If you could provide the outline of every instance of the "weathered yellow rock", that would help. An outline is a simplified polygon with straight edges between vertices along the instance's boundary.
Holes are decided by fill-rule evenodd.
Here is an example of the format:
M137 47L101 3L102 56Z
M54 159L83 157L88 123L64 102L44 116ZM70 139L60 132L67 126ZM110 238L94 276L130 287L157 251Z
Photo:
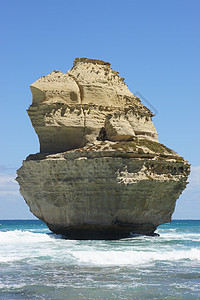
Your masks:
M152 121L153 114L131 93L121 77L110 68L110 64L104 61L81 58L76 58L72 69L65 74L55 71L32 84L33 103L27 111L40 141L40 153L29 156L18 171L17 181L20 185L20 191L34 215L46 223L53 232L64 234L67 238L84 239L116 239L129 236L130 232L152 235L158 225L170 221L177 199L186 186L190 168L188 163L174 151L158 143L157 133Z
M108 115L106 119L104 127L105 129L106 135L108 140L113 141L126 141L133 140L133 137L135 137L135 133L132 127L129 122L123 115L119 116Z
M112 130L116 131L115 137L132 134L144 138L144 136L152 140L157 141L157 133L152 121L152 114L145 106L141 104L140 100L131 93L121 77L114 71L110 68L110 64L102 61L83 58L75 59L73 68L65 74L59 71L55 71L48 75L41 78L31 85L31 89L33 96L33 102L28 111L29 115L40 141L40 151L44 153L53 153L60 152L85 146L89 142L95 141L102 127L104 126L108 114L113 116L112 121L117 115L119 122L123 122L119 133L120 125L115 122L116 126L112 126Z

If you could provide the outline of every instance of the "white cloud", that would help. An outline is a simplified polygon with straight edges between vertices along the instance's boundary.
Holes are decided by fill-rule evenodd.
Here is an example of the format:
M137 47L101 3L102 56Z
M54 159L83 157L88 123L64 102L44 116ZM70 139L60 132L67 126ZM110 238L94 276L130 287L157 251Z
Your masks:
M8 174L0 173L0 198L7 196L12 197L20 196L19 195L19 187L16 181L15 182L16 174Z
M188 179L189 183L186 189L185 189L177 202L175 213L173 214L173 218L176 219L200 219L200 166L192 166L191 169L191 173Z
M200 166L193 166L191 167L191 171L188 181L189 179L189 182L188 189L193 190L195 187L195 189L199 187L200 189Z
M15 179L16 177L16 168L9 168L2 166L0 166L0 219L4 220L7 219L36 219L30 211L29 208L20 194L19 190L19 186Z

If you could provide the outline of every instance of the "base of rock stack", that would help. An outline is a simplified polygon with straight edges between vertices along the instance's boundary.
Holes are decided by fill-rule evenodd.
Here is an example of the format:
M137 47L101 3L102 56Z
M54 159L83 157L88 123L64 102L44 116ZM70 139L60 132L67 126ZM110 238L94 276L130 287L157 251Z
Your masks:
M155 233L156 227L149 224L145 224L137 225L139 224L107 225L96 225L90 224L71 226L63 228L61 227L57 227L47 224L47 225L51 231L57 234L62 234L66 239L79 240L118 240L123 238L127 238L133 236L134 234L138 234L152 236L159 236Z

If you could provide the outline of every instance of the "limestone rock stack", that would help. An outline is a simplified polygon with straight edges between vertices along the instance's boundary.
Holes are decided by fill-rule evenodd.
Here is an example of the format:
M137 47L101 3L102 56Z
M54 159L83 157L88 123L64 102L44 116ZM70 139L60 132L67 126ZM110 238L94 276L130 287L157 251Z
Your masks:
M84 239L115 239L128 236L132 233L153 234L158 225L170 221L177 199L186 186L190 169L188 163L176 153L158 142L158 136L152 120L153 113L141 103L140 99L133 95L117 72L111 69L109 63L99 60L83 58L76 58L73 67L66 74L59 71L54 71L50 74L42 77L30 86L34 99L28 110L29 116L40 141L40 153L29 156L18 171L17 181L20 185L20 191L34 215L46 223L53 232L62 234L69 238Z

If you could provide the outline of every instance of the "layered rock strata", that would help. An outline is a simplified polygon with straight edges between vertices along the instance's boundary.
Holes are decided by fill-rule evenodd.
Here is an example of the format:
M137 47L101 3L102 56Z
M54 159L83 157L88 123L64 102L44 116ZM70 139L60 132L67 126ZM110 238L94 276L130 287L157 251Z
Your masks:
M65 74L59 71L54 71L50 74L41 78L31 85L31 89L33 96L33 102L28 111L31 121L40 141L40 153L28 156L19 170L17 180L20 185L20 191L34 215L46 223L53 232L62 234L69 238L80 239L117 239L128 236L132 233L152 235L159 225L170 221L177 199L186 186L190 168L188 163L176 153L158 142L158 135L152 121L153 114L129 90L123 79L118 74L110 68L110 64L104 61L82 58L76 58L72 69Z

